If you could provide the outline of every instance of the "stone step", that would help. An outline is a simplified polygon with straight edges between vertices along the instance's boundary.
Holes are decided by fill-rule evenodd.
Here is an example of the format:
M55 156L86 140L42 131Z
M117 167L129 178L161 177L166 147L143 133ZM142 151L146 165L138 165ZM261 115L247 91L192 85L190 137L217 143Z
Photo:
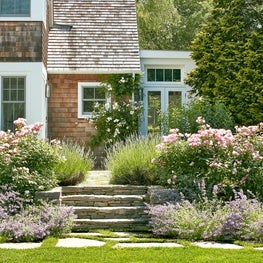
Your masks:
M147 194L147 187L143 186L122 185L101 185L93 186L95 185L91 186L66 186L62 187L62 194L63 196L72 195L143 195Z
M100 229L108 229L114 231L134 231L132 232L141 231L149 231L148 220L140 219L76 219L74 220L75 226L73 229L74 232L88 232L89 230Z
M66 186L61 189L62 196L61 197L61 204L73 207L78 218L74 220L75 224L73 231L82 232L97 229L108 229L118 231L146 231L149 229L148 224L149 218L145 211L145 203L147 202L148 194L148 188L144 186L116 185L91 185L87 186Z
M136 206L132 207L74 207L75 214L76 214L78 219L116 219L133 218L131 219L140 218L144 218L145 220L149 218L147 214L145 212L146 207L144 206Z
M62 200L61 201L63 205L71 206L75 207L80 206L85 207L89 206L94 207L110 207L131 206L143 206L146 200L146 196L142 195L112 195L114 196L106 195L71 195L67 196L62 196Z

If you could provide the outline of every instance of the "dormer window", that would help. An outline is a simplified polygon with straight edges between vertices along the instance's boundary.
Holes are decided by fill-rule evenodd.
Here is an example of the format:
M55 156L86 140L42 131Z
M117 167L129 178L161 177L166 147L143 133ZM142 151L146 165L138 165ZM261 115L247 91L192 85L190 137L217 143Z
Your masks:
M29 17L30 15L30 0L0 0L0 16L5 17Z

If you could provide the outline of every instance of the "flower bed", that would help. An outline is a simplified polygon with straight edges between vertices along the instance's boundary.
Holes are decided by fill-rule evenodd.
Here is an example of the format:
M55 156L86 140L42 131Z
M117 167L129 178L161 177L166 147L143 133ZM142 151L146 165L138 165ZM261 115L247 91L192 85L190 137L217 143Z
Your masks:
M243 127L236 127L236 132L234 135L230 130L218 129L213 129L200 117L197 121L201 126L198 132L193 134L182 134L176 129L171 130L169 135L163 137L163 142L157 146L159 150L159 156L153 161L156 163L161 184L165 186L175 187L186 195L188 199L196 199L201 193L205 186L207 196L211 198L214 186L221 197L228 201L233 194L233 190L251 190L261 201L263 198L263 138L262 132L263 128L263 123L255 126Z
M72 207L61 207L50 203L40 202L35 198L36 192L49 189L56 185L57 180L54 170L55 165L64 159L60 153L60 148L55 141L53 146L44 140L38 138L38 132L43 124L39 123L32 125L27 125L25 119L19 119L14 122L17 127L15 132L7 131L9 132L0 131L0 233L0 240L17 242L26 241L39 241L50 235L55 236L59 236L70 231L73 226L73 220L74 216Z
M194 240L230 241L235 240L257 241L262 243L263 237L263 204L254 198L250 199L241 191L239 192L234 192L234 199L227 202L223 202L215 196L212 200L208 200L198 203L189 201L184 199L177 202L170 202L160 205L148 206L149 210L148 211L151 218L150 224L151 224L153 233L160 236L167 236L181 239Z

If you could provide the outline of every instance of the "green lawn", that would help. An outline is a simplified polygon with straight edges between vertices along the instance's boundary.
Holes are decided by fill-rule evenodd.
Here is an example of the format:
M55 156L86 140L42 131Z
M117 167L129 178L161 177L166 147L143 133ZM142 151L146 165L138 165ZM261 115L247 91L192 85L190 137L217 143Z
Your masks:
M182 248L118 248L112 248L113 243L107 243L104 247L88 248L55 248L56 239L49 239L44 241L41 247L36 249L22 250L4 249L0 249L0 262L3 263L55 263L59 262L68 263L80 263L84 262L101 263L166 263L177 263L181 262L184 263L189 262L193 263L198 262L203 263L207 262L212 263L216 262L221 263L227 262L250 263L263 261L263 251L256 251L249 247L239 250L211 249L204 249L192 246L186 246Z

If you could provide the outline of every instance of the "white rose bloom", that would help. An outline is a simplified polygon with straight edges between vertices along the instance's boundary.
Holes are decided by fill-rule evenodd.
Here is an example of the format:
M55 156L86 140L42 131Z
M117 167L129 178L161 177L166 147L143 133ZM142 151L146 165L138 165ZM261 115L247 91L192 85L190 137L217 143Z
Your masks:
M108 110L110 109L110 103L105 103L105 109Z

